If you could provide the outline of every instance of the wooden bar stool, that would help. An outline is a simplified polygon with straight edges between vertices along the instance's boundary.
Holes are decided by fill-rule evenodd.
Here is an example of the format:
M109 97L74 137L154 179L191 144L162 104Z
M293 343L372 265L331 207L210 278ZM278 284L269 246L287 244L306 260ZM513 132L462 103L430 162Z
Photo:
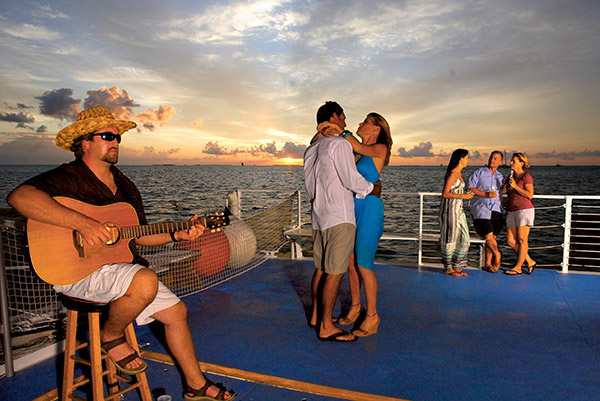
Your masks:
M75 389L91 381L92 401L118 400L120 395L137 388L143 401L153 401L145 372L127 378L118 373L115 366L106 355L101 354L100 321L101 314L108 309L108 304L90 302L61 295L62 304L67 308L67 321L62 390L62 400L85 400L72 393ZM87 342L76 344L78 313L87 313L89 338ZM133 325L131 324L125 329L125 334L128 344L140 353ZM84 375L74 379L75 362L87 365L91 368L90 376ZM89 347L89 360L76 355L77 350ZM105 395L103 378L106 374L108 394ZM125 387L120 389L119 382L125 383ZM104 360L108 369L103 370L103 360Z

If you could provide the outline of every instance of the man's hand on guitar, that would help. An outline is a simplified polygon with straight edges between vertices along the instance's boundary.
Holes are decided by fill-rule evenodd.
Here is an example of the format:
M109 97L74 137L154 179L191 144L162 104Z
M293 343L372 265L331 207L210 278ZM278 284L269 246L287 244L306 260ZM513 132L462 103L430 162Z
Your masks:
M194 225L187 230L181 230L174 233L174 238L178 241L186 240L190 241L194 240L198 238L204 233L205 227L199 223ZM194 215L190 221L198 220L198 215Z
M86 218L82 223L77 230L83 239L83 240L87 246L92 246L103 245L115 240L113 234L108 226L97 221L91 218Z

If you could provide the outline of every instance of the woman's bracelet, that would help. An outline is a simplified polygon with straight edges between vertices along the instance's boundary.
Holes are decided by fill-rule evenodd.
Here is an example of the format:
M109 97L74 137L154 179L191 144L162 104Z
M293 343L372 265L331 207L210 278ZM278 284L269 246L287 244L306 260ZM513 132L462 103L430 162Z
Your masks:
M352 132L346 130L346 132L345 130L342 134L342 137L345 138L350 135L352 135Z
M175 232L170 232L170 235L172 242L178 242L178 241L175 237Z

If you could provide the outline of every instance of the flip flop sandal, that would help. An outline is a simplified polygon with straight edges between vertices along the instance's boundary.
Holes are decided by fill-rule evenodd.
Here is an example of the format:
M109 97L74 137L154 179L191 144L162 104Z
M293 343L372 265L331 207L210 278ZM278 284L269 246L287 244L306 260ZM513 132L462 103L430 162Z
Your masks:
M107 355L111 362L122 372L126 374L132 375L136 375L142 373L146 370L148 366L145 361L143 361L137 351L134 350L134 353L127 356L121 360L117 361L109 354L109 351L118 346L122 344L127 342L125 336L123 336L113 340L106 342L102 342L101 347L101 352L106 355ZM134 360L139 358L142 363L139 367L132 369L126 367L127 364Z
M222 383L214 383L207 378L205 385L200 389L193 389L188 385L183 395L186 401L210 401L214 400L221 401L219 400L231 401L235 399L238 395L232 390L227 390ZM213 385L219 389L219 391L216 397L211 397L206 394L209 388ZM227 391L231 396L228 398L224 398Z
M318 336L318 339L322 341L342 342L345 343L353 342L358 340L358 337L356 336L355 335L353 339L341 339L340 337L349 335L352 334L346 331L342 330L341 332L338 332L326 337L322 337Z

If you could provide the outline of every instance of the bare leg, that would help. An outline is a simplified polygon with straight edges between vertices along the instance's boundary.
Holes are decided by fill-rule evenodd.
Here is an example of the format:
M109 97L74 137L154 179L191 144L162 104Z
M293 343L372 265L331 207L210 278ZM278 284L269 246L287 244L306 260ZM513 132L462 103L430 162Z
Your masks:
M103 327L101 337L103 342L107 342L118 338L124 336L124 329L153 301L156 296L158 285L158 279L155 273L149 269L140 269L134 276L125 294L121 297L113 301L109 305L108 315ZM132 354L134 351L128 344L124 343L115 347L109 351L114 360L120 360ZM127 364L126 367L130 369L135 369L141 365L142 361L138 358Z
M375 273L371 270L358 266L358 269L364 285L365 291L365 295L367 306L367 315L373 315L377 313L377 297L378 285Z
M495 235L491 232L485 236L486 244L486 267L488 263L492 266L494 271L498 271L500 267L501 263L501 255L499 251L498 246ZM492 262L495 258L495 263Z
M351 297L351 304L353 305L360 304L360 300L361 278L358 273L357 268L355 263L354 252L350 256L348 271L348 279Z
M523 263L526 261L528 266L534 265L535 263L531 258L528 253L528 238L530 227L528 226L522 226L520 227L509 227L507 233L507 242L508 246L512 248L515 253L517 253L517 262L513 269L517 268L516 271L521 271ZM524 240L526 248L524 252L524 258L525 259L521 260L522 254L521 256L522 241L521 236L524 236Z
M323 273L321 269L315 269L312 280L311 285L312 309L312 315L310 321L310 325L314 327L318 324L318 308L319 304L318 299L319 287L322 276Z
M518 226L517 229L517 244L518 248L516 268L522 269L522 265L527 261L529 265L533 264L533 260L529 257L528 252L528 238L530 230L530 226Z
M378 286L375 274L374 272L359 265L358 270L364 284L365 292L365 296L367 304L367 311L366 316L358 330L353 331L353 334L363 337L376 333L380 318L379 317L377 311L377 294Z
M337 299L340 284L343 274L331 275L333 274L326 274L325 281L323 287L321 300L322 304L322 311L323 315L320 326L319 337L324 338L339 332L341 331L338 327L333 324L332 319L333 310ZM354 336L350 334L346 336L339 337L339 340L353 340Z
M195 389L200 389L205 385L206 379L201 372L187 318L187 309L184 303L180 301L176 304L153 315L156 320L164 324L166 341L170 350L181 369L185 378L186 383L191 387ZM208 396L215 397L219 391L218 387L212 386L207 391ZM226 393L227 399L230 394Z
M358 273L353 252L350 256L348 271L348 279L351 296L351 305L349 311L342 317L340 317L339 322L340 324L345 325L353 323L358 317L360 313L361 309L360 291L361 285L361 279Z
M485 249L485 264L484 266L486 270L490 270L493 266L493 253L492 249L490 249L488 242L486 238Z

